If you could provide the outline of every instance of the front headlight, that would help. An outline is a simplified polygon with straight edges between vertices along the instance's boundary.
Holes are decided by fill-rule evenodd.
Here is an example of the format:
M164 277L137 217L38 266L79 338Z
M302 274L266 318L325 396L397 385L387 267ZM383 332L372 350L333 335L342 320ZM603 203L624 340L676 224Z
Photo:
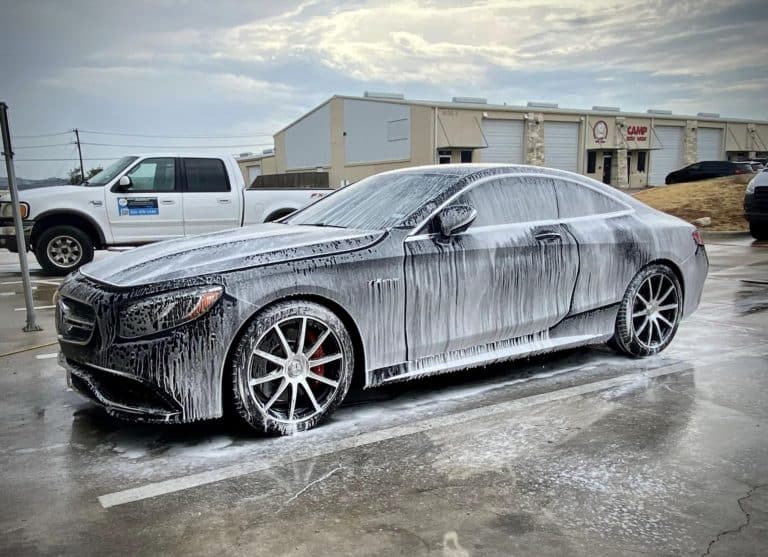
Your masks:
M174 291L150 297L122 308L119 313L119 325L118 332L120 337L130 339L153 334L190 322L209 311L223 294L223 286L205 286Z
M756 186L757 178L753 178L748 184L746 189L746 193L754 193Z
M9 202L0 204L0 216L4 218L13 218L13 210L12 203ZM19 203L21 218L26 219L29 214L29 205L23 201Z

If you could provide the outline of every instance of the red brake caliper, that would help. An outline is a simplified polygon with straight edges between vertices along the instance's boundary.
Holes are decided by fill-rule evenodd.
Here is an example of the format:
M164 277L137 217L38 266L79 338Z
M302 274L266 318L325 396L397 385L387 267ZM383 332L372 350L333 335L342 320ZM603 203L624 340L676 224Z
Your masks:
M308 343L311 347L317 339L317 335L313 331L309 330L306 333L307 345ZM308 356L312 359L320 358L324 356L324 351L321 344L315 352L315 353ZM316 367L312 368L312 372L323 377L325 373L324 365L321 365Z

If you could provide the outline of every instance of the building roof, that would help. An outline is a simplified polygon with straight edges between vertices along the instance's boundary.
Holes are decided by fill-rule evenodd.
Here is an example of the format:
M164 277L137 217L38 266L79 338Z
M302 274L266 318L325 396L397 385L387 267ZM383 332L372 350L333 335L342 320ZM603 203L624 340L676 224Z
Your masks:
M705 122L732 123L745 123L768 124L768 121L746 118L740 118L722 117L715 114L702 112L696 115L674 114L668 111L649 109L649 112L628 112L612 109L615 107L602 107L596 106L590 109L566 108L556 108L544 106L551 103L535 103L539 106L521 106L502 104L493 104L478 102L460 102L462 99L475 100L467 97L457 97L455 101L437 101L401 98L386 96L366 96L340 95L336 94L327 99L276 132L276 134L283 132L330 102L335 98L397 104L424 106L432 108L453 109L464 109L490 111L506 111L518 113L540 112L548 114L579 115L591 115L611 117L650 118L657 120L693 120Z

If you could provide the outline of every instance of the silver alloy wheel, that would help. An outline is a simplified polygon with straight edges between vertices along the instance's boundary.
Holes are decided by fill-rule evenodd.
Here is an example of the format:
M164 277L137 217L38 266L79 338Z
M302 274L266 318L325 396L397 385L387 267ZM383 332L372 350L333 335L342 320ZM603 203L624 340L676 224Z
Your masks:
M83 254L83 248L79 241L74 237L67 235L60 235L52 238L47 244L46 251L49 260L59 268L66 269L76 266L81 261Z
M341 373L346 363L339 338L326 322L313 317L298 316L285 319L275 324L260 337L248 359L248 384L250 396L262 413L281 423L293 424L309 420L324 411L333 400L340 383Z
M671 278L663 274L653 274L646 278L637 291L633 302L632 315L632 328L634 336L641 345L647 348L652 349L663 346L674 332L679 312L679 299L678 290Z

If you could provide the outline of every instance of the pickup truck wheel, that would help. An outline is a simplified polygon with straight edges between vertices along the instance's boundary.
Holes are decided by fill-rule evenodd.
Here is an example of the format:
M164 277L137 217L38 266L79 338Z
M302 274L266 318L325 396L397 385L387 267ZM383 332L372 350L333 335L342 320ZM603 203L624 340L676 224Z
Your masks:
M42 232L36 242L34 253L41 267L48 273L58 275L65 275L75 270L81 266L93 260L94 252L93 243L86 233L76 227L67 225L58 225L47 229Z

